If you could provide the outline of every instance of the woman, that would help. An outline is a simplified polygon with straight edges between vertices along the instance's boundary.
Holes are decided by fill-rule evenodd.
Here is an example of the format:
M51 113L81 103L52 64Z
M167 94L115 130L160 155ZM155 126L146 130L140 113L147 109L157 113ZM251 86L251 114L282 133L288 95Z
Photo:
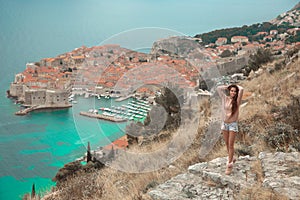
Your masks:
M223 85L224 86L218 86L217 89L218 93L222 99L222 123L221 128L224 139L227 149L228 157L228 161L226 169L225 174L229 175L232 171L233 165L235 161L234 154L234 144L235 136L238 131L238 124L239 108L241 101L243 93L243 89L241 86L235 85L231 85L227 86ZM224 90L228 91L229 95L225 95Z

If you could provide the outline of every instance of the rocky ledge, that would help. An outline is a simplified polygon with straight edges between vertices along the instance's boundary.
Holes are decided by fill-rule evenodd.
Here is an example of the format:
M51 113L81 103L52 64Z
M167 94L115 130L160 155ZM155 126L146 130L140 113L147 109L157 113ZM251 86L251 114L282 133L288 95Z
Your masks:
M219 158L206 162L196 164L189 167L188 172L178 175L148 192L151 198L157 200L173 200L196 199L236 199L237 194L243 190L260 184L264 187L270 189L276 193L286 196L286 199L300 199L300 152L284 153L280 152L272 153L261 152L258 157L243 156L238 158L235 164L231 175L225 175L225 171L227 159L226 157ZM262 171L262 177L258 177L257 169Z

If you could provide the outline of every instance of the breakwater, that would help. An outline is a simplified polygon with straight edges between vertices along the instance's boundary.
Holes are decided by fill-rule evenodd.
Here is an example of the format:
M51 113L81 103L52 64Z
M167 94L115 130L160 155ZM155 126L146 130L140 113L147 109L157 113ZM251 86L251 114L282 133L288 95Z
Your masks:
M47 105L37 105L29 107L26 108L16 112L15 115L25 115L32 111L36 110L49 109L62 109L72 107L72 105L68 104L66 105L60 105L62 106L57 105L53 106Z
M106 115L93 113L87 112L82 111L81 113L80 111L80 115L89 117L94 118L106 120L114 122L123 122L127 121L127 119L114 117L115 116L108 116Z

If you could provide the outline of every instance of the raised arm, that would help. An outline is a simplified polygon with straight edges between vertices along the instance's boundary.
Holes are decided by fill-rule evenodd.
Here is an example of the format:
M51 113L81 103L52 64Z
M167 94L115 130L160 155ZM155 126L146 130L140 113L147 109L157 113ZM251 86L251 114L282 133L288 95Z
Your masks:
M237 101L238 105L240 105L242 98L244 90L245 89L241 86L237 85L239 89L239 92Z
M226 96L225 95L223 91L226 89L227 89L228 86L224 85L221 85L217 86L217 91L220 97Z

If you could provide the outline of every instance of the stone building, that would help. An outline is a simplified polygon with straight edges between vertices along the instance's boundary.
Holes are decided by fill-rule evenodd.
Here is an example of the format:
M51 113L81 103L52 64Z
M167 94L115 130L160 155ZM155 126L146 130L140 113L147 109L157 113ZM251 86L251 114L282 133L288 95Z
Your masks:
M68 103L68 93L65 91L46 90L46 99L45 104L48 105L67 105Z
M240 42L242 43L243 42L248 42L249 41L248 37L244 36L234 36L231 38L231 42L233 43Z
M59 91L40 89L30 89L25 91L25 100L24 105L26 106L41 105L50 106L52 107L57 106L68 105L68 92L64 91Z
M24 92L26 90L23 88L28 88L24 85L19 83L11 83L9 92L10 96L17 98L21 98L19 97L24 96Z
M25 91L25 100L24 104L25 106L40 105L44 105L46 100L46 91L44 90L38 89L40 90L36 89L30 89Z
M215 43L218 47L219 46L223 45L227 43L227 38L223 37L221 37L217 39Z

